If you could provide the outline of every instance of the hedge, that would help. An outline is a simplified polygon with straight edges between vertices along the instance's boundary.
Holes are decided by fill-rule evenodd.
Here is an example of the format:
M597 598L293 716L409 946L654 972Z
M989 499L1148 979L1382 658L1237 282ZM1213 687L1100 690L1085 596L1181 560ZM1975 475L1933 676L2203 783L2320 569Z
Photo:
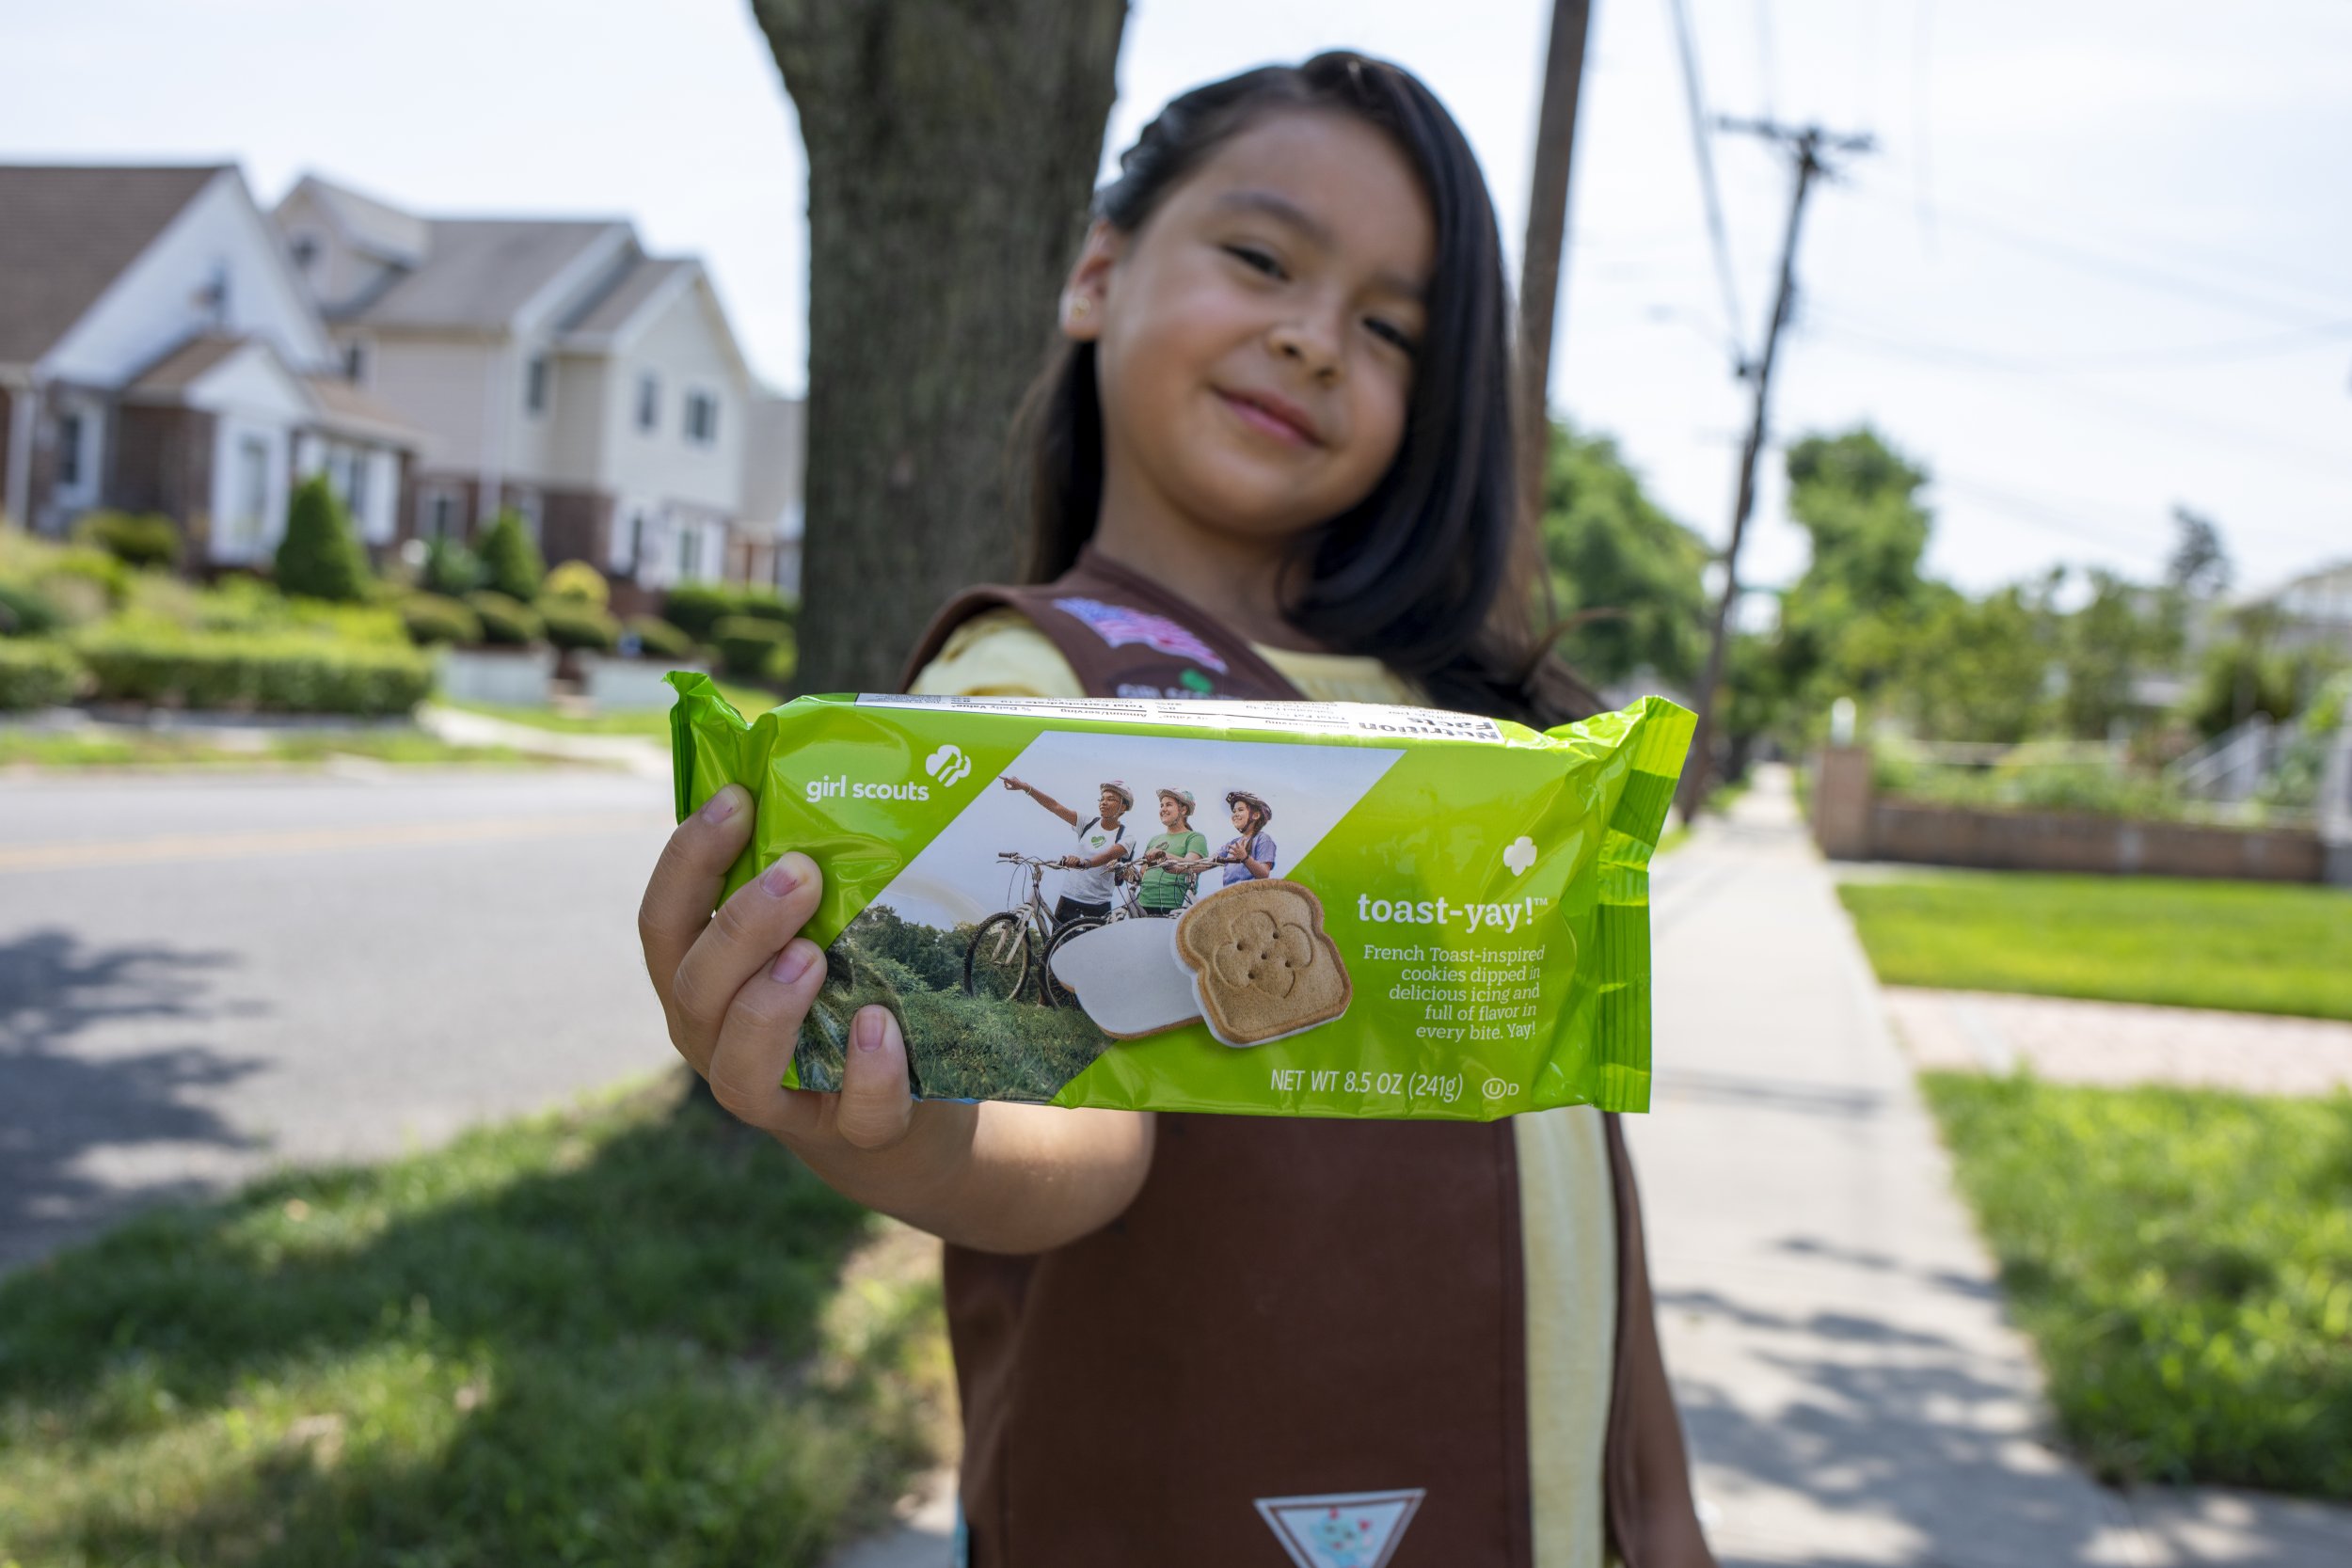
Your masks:
M167 627L119 625L82 635L73 647L93 676L98 698L210 709L223 708L372 716L405 713L430 692L433 668L427 656L408 647L334 642L294 634L202 635Z
M33 637L56 629L64 620L63 612L50 598L29 583L0 581L0 637Z
M625 631L637 640L637 650L642 657L659 659L682 660L691 657L695 646L693 639L681 628L655 615L631 616L626 623Z
M103 510L84 515L72 529L76 540L105 551L131 567L168 567L177 562L181 549L181 531L170 517L158 514L135 515Z
M577 599L546 594L532 607L543 622L548 640L560 648L610 652L618 644L621 628L618 621L598 606Z
M527 606L496 590L483 590L468 595L465 602L481 622L483 640L489 644L521 646L538 642L545 629L540 618Z
M665 597L661 617L700 641L713 640L717 624L727 617L746 617L793 626L797 618L798 604L768 589L732 588L716 584L686 584L671 589Z
M440 643L469 644L480 641L484 635L482 619L469 608L459 600L434 594L416 594L400 603L400 614L409 641L421 646Z
M0 640L0 711L24 710L60 704L72 699L83 679L83 665L69 649L54 641L26 639Z
M790 648L792 641L792 628L773 620L746 616L732 616L720 620L713 628L711 639L720 651L723 671L731 677L746 680L767 680L771 663L778 648Z

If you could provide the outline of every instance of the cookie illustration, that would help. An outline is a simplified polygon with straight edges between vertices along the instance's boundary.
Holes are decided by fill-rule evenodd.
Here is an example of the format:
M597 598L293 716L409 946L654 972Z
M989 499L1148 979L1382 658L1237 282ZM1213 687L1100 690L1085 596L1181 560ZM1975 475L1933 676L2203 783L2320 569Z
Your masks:
M1177 960L1173 950L1175 920L1135 917L1082 932L1055 947L1049 958L1055 976L1076 994L1080 1006L1105 1036L1133 1040L1195 1021L1201 1015L1188 972Z
M1177 921L1176 954L1191 972L1201 1013L1214 1036L1230 1046L1256 1045L1331 1021L1345 1012L1352 996L1352 985L1335 943L1323 929L1323 909L1311 891L1288 880L1270 879L1233 884L1200 901Z

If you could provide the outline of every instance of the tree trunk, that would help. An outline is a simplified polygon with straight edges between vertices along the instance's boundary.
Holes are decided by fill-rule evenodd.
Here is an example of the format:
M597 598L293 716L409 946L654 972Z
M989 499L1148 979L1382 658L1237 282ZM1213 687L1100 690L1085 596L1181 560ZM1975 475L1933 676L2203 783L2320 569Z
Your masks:
M942 600L971 583L1011 576L1024 526L1009 514L1004 456L1008 424L1055 331L1058 287L1082 240L1114 86L1125 0L752 0L798 114L808 160L810 335L803 587L799 686L809 691L888 690L917 633Z

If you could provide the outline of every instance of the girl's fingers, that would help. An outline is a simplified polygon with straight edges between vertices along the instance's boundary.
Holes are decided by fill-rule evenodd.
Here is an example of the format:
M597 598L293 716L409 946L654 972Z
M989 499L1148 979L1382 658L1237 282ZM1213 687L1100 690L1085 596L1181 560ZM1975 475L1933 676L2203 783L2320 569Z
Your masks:
M821 873L806 855L789 851L722 904L676 967L670 990L674 1027L702 1039L714 1037L746 983L771 968L814 911L821 890Z
M687 954L707 926L727 870L750 838L754 817L750 794L739 785L729 784L673 832L663 849L644 895L639 915L641 943L656 987L667 1007L674 977Z
M847 1143L864 1149L880 1149L898 1141L909 1129L913 1109L904 1043L897 1020L886 1008L868 1005L854 1017L846 1056L843 1084L834 1107L834 1131Z
M826 975L824 953L813 941L796 938L771 963L741 984L726 1011L705 1071L714 1099L736 1117L769 1132L791 1134L809 1130L820 1117L818 1096L787 1090L781 1084L803 1022Z

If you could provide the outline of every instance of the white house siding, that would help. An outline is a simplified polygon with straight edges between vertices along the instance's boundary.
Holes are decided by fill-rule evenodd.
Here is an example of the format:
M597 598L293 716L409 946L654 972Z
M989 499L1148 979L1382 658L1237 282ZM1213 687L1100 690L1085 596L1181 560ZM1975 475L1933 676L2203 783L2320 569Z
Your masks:
M285 235L291 260L295 242L308 238L315 247L314 259L307 269L301 269L315 297L330 311L373 292L392 269L389 264L352 246L311 191L298 188L279 208L275 222Z
M249 349L222 362L188 388L187 403L216 415L209 551L212 561L224 563L244 563L267 559L283 534L289 502L294 429L312 413L307 397L257 349ZM249 441L262 453L258 511L248 504L254 494L244 451Z
M224 171L195 197L43 358L40 370L46 378L85 385L118 386L199 332L216 330L268 340L289 365L300 370L325 370L333 350L286 264L276 235L233 171ZM226 282L226 300L218 309L202 296L215 276Z
M551 409L543 467L538 472L545 483L553 488L604 490L612 484L602 440L608 376L607 363L600 357L570 354L550 356Z
M679 292L614 356L604 409L609 471L615 489L707 508L731 517L738 514L741 500L742 444L748 423L750 388L722 335L723 330L705 284L699 280ZM695 388L716 393L720 404L715 441L707 446L691 443L684 435L687 394ZM634 418L638 377L648 372L660 380L660 417L653 431L639 430Z
M485 434L494 429L485 405L488 379L501 354L499 346L486 340L405 334L375 336L368 396L427 433L420 463L427 469L472 479L480 469Z

